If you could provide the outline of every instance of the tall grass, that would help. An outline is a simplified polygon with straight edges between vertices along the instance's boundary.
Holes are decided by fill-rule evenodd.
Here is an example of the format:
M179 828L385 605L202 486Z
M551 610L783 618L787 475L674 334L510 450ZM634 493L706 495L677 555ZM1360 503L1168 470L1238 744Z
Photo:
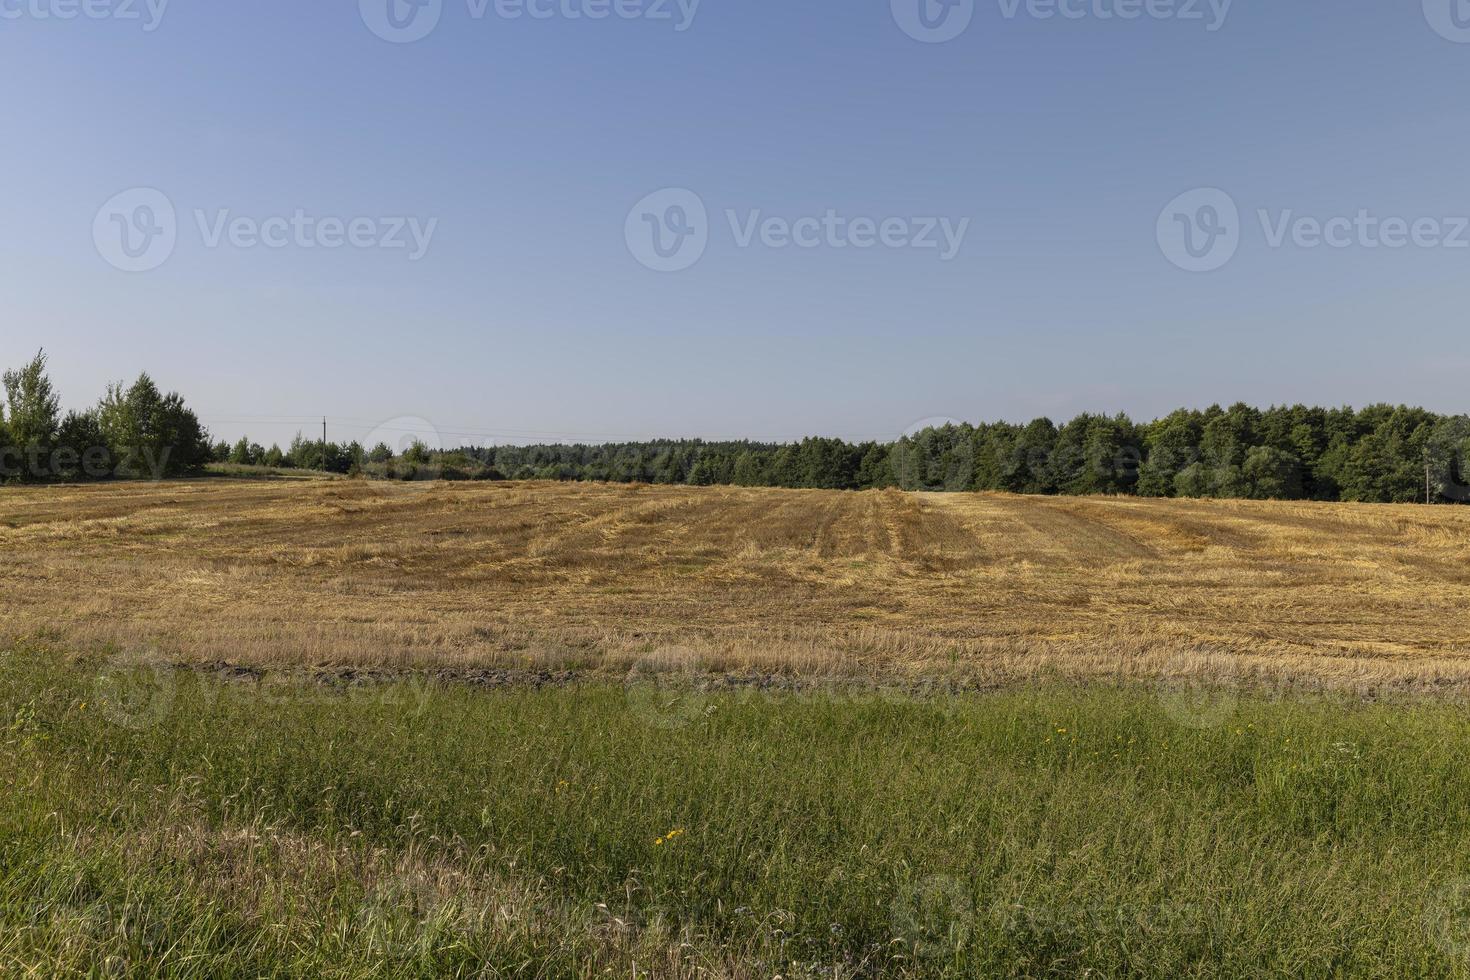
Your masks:
M744 976L1470 976L1470 715L1456 705L1239 697L1200 721L1149 689L1036 688L954 698L674 690L653 684L491 692L402 681L342 690L122 668L17 649L0 670L0 975L252 976L565 975Z

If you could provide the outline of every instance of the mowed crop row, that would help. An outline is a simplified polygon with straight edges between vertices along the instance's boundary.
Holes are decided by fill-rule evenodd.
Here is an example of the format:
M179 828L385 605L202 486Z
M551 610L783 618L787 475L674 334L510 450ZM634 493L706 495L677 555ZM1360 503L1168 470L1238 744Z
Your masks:
M624 670L645 657L717 670L823 674L940 672L983 684L1045 674L1094 677L1223 670L1351 685L1457 689L1470 679L1470 508L1293 503L550 484L207 481L10 490L0 493L0 639L41 636L76 646L188 661L262 665Z

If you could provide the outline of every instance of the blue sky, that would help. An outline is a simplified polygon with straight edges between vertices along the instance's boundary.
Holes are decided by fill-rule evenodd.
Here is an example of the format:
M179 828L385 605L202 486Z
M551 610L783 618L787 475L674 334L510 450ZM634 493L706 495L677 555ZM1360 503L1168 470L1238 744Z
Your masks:
M94 16L59 18L82 0L0 0L0 122L11 150L0 214L0 363L15 365L44 345L68 407L91 404L107 381L146 371L184 394L217 436L283 440L325 413L342 439L406 415L429 420L447 443L672 436L795 438L811 433L888 439L929 416L987 419L1125 411L1139 418L1212 402L1413 403L1444 411L1465 411L1470 240L1454 219L1470 214L1465 94L1470 55L1446 1L1313 4L1237 0L1227 7L1160 0L1134 20L1111 16L1131 0L1069 0L1074 17L1044 17L1046 1L976 0L968 28L943 44L918 41L901 28L908 0L799 4L769 0L701 0L690 21L675 0L619 0L627 17L587 18L600 0L555 0L537 19L445 0L434 30L411 44L381 39L368 26L389 0L170 2L91 0ZM1158 233L1165 204L1196 188L1219 188L1239 210L1230 260L1209 273L1179 269ZM957 254L906 245L779 247L737 232L772 217L790 224L831 214L842 222L895 220L893 242L912 242L930 221L969 222ZM627 236L647 220L633 206L668 187L689 190L705 208L705 251L680 272L645 268ZM135 215L137 187L160 191L174 211L175 241L158 267L134 273L114 267L109 201ZM1433 222L1419 242L1388 249L1357 229L1342 247L1269 241L1268 225L1356 216ZM249 230L299 213L316 229L266 248ZM322 247L320 219L363 222L362 246ZM432 231L422 255L380 245L398 225ZM243 217L241 236L210 234Z

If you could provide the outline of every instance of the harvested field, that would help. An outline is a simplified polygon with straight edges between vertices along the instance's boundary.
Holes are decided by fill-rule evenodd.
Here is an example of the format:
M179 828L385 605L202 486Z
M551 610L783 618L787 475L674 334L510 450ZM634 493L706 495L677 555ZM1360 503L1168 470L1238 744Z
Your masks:
M1377 688L1460 689L1470 675L1470 508L1116 498L1065 498L561 484L373 484L357 481L213 481L6 490L0 497L1 638L42 637L78 649L105 648L190 662L316 667L624 670L645 657L717 670L816 674L946 674L981 684L1045 675L1116 677L1203 671Z
M1468 508L531 484L219 481L7 491L0 497L0 828L0 976L71 976L828 978L1023 976L1470 976L1466 645Z

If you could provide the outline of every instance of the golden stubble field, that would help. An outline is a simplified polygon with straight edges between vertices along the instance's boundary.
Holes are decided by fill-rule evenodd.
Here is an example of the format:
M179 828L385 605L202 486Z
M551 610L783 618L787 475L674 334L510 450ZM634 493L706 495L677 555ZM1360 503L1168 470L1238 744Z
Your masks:
M647 659L720 671L805 675L940 674L983 685L1051 675L1097 678L1220 672L1366 688L1461 689L1470 675L1470 508L1116 498L1066 498L560 484L373 484L346 480L280 482L211 479L194 482L0 490L0 639L40 638L75 648L199 663L263 666L621 671Z

